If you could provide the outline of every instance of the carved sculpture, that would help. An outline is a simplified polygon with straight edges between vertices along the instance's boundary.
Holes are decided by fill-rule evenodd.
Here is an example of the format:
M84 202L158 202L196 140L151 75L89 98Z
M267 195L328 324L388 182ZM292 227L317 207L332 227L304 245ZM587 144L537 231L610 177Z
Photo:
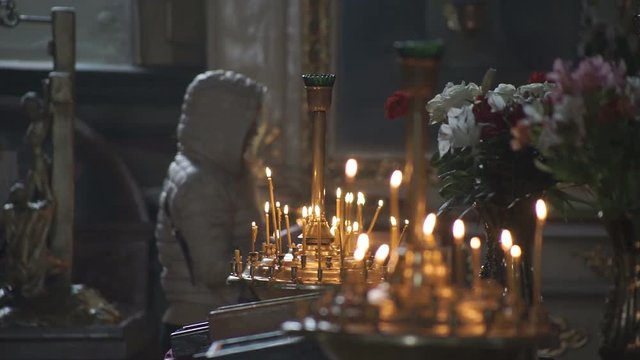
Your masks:
M43 110L42 101L33 93L27 93L22 99L22 106L30 122L27 132L26 140L31 147L33 159L32 166L27 175L26 185L18 182L11 189L8 203L4 205L6 252L5 271L7 283L13 288L16 295L27 299L36 297L44 293L44 282L48 266L47 260L48 256L47 241L54 214L54 199L49 185L48 162L43 151L43 144L48 135L50 122Z

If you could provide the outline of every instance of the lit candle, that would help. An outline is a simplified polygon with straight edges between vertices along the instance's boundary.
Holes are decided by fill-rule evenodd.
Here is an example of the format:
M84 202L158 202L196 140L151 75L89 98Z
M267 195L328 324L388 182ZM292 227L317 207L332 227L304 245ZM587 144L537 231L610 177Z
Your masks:
M351 224L351 211L354 195L353 197L353 193L349 192L347 192L345 196L345 215L344 215L347 226Z
M389 221L390 219L390 233L391 237L390 242L390 247L392 251L396 251L398 246L399 237L398 224L396 219L394 216L390 216Z
M363 208L366 202L364 194L362 192L358 192L357 195L357 219L358 223L362 225L364 228L363 217Z
M455 282L457 285L462 287L464 283L463 248L465 232L465 227L464 222L460 219L455 219L453 226L454 249L455 275Z
M429 247L434 247L436 244L434 235L434 231L436 223L437 217L433 212L427 215L423 224L423 232L425 241Z
M399 205L399 188L402 182L403 176L401 170L395 170L392 174L390 178L390 201L389 199L390 207L390 216L395 217L398 221L400 220ZM397 239L396 243L399 243L399 239Z
M340 219L344 218L343 217L342 214L342 191L340 187L339 186L336 190L336 217Z
M369 246L369 236L365 233L363 233L358 236L356 245L356 249L354 252L354 261L362 261L364 281L366 283L368 275L367 272L366 260L366 256Z
M272 172L270 168L266 166L265 173L267 178L269 191L269 196L271 208L272 223L273 227L273 231L276 231L278 229L277 218L276 205L274 191L274 186L272 176Z
M539 307L542 299L541 294L541 256L543 241L543 231L546 219L548 214L546 204L543 199L538 199L535 206L537 220L536 224L534 240L533 277L534 278L533 285L533 307Z
M270 242L270 238L269 219L270 204L268 200L265 204L264 208L265 214L265 241L267 245L267 249L269 248Z
M377 222L377 219L382 208L384 203L383 200L379 200L378 203L378 205L375 212L368 229L367 232L368 235L370 235L376 222Z
M347 191L352 190L356 175L357 175L358 168L358 164L356 160L352 158L346 161L345 166L345 171L346 189Z
M470 246L472 250L472 267L473 285L474 289L479 290L481 265L480 264L480 254L481 240L477 237L473 237L470 241Z
M255 243L257 238L258 232L258 228L255 221L251 223L252 235L252 252L255 252Z
M404 220L404 225L400 234L400 236L398 244L398 246L400 242L401 242L405 235L407 229L409 225L409 220L407 219Z
M379 268L383 269L383 274L382 279L385 280L387 276L387 270L385 266L384 266L387 261L387 260L390 250L389 246L386 244L382 244L375 253L374 260L376 264Z
M281 205L279 201L276 201L277 226L276 231L276 236L275 240L276 244L276 253L279 254L282 252L281 234L282 224L282 212Z
M308 211L306 206L303 206L302 211L302 224L303 248L303 254L307 255L306 254L307 248L307 240L306 242L307 234L307 227Z
M512 264L510 252L511 248L513 245L513 240L510 231L505 229L501 234L501 247L504 252L505 264L506 268L507 284L507 290L511 291L513 281Z
M389 246L386 244L382 244L378 249L375 254L375 263L379 266L383 266L386 261L389 254L390 250Z
M293 244L291 236L290 223L289 217L288 212L289 214L289 209L288 205L284 205L284 209L283 210L285 218L285 224L287 233L288 245L289 249L293 249Z
M520 262L522 253L521 248L517 245L513 245L510 250L511 257L513 270L511 279L512 283L510 286L509 292L511 295L513 300L517 303L520 299L521 294L520 283Z

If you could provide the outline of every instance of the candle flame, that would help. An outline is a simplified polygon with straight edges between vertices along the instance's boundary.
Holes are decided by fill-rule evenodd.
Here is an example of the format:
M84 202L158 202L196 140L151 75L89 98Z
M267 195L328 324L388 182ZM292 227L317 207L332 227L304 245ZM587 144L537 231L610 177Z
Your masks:
M510 231L506 229L502 231L501 236L501 246L502 248L505 252L510 250L513 245L513 241L512 236Z
M267 178L271 178L272 176L272 172L270 168L268 167L265 168L265 173Z
M318 205L315 205L314 212L316 217L319 218L320 218L321 213L320 208Z
M336 197L337 199L341 199L342 195L342 191L340 187L339 186L336 190Z
M538 219L538 220L543 221L546 219L548 213L547 211L547 207L545 201L541 199L537 199L535 207L536 211L536 215Z
M402 183L403 175L401 171L399 170L395 170L392 174L390 180L390 186L394 188L398 188L401 184Z
M287 204L285 204L283 209L283 213L286 215L288 215L289 211L289 208Z
M453 233L454 239L459 240L463 239L465 235L465 227L464 223L461 219L457 219L454 221L453 228Z
M425 219L424 223L423 224L423 233L426 235L432 235L436 224L436 220L437 218L435 214L434 213L430 213ZM405 220L405 224L409 224L407 220Z
M333 216L332 219L332 227L336 227L338 223L338 218L335 216Z
M349 192L347 192L345 196L345 202L349 204L351 204L353 201L353 193Z
M390 216L390 222L391 226L397 226L397 221L395 217L394 216Z
M351 225L347 225L346 230L347 233L351 233L352 231L352 227Z
M409 223L410 223L408 219L405 219L404 221L405 225L409 225Z
M378 207L382 208L384 204L383 200L379 200L378 203Z
M276 208L280 208L281 206L280 202L279 201L276 201L275 205L276 203Z
M303 218L307 218L308 216L308 211L306 206L303 206L302 209L302 216Z
M363 193L362 192L358 192L357 195L357 205L364 205L365 203L365 197Z
M514 258L518 258L521 256L522 252L521 248L517 245L513 245L510 250L511 256Z
M270 205L269 201L266 201L264 207L264 209L265 213L269 213L270 209Z
M362 261L364 258L366 253L366 249L360 248L358 246L354 252L354 260L357 261Z
M354 220L352 228L354 232L358 232L359 230L359 224L356 220L355 222Z
M256 223L254 220L251 224L252 228L257 227Z
M377 250L375 254L375 259L376 263L380 265L384 264L385 261L389 254L390 248L389 250L389 245L385 244L382 244Z
M359 235L357 239L356 248L362 248L366 251L369 247L369 236L365 233L363 233Z
M356 160L352 158L349 158L345 164L345 173L346 177L350 178L354 178L357 174L358 168L358 164Z
M470 241L470 247L473 249L479 249L481 246L481 242L480 238L476 237L472 237Z

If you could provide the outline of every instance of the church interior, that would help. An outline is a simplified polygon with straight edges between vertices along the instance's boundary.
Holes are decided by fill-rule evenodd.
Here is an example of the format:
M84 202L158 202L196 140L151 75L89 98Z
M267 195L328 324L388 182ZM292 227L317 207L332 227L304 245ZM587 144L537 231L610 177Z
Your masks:
M246 359L472 359L539 360L640 359L640 1L628 0L505 1L501 0L0 0L0 360Z

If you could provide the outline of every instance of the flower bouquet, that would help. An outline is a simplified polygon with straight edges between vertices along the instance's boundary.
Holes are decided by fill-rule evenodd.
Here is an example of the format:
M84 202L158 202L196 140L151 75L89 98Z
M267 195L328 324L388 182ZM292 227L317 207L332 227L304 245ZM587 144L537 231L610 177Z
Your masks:
M592 201L611 237L615 258L614 265L615 285L610 296L603 329L604 341L601 348L601 356L606 359L621 359L630 356L638 356L640 348L640 237L640 117L638 112L640 104L640 79L636 77L625 77L626 70L623 63L617 64L606 62L600 56L584 59L573 71L569 65L557 59L547 78L557 84L550 92L548 107L525 106L524 111L528 116L516 124L520 135L514 138L514 147L523 149L536 148L544 157L545 161L536 163L538 168L550 173L559 181L587 186L592 195Z
M496 70L489 70L480 87L473 83L447 84L443 92L428 102L427 107L432 123L440 124L438 135L438 153L433 156L432 164L438 171L440 183L440 193L445 201L440 208L440 212L463 208L458 217L463 217L470 209L475 209L484 225L487 237L488 250L486 260L482 270L482 276L503 282L503 255L498 238L502 228L511 228L527 254L530 254L534 224L533 201L544 193L548 198L557 193L553 187L555 181L550 174L535 166L541 155L535 147L529 146L516 150L512 149L513 133L521 137L520 120L526 118L525 107L544 108L547 96L554 87L552 83L531 83L518 88L510 84L501 84L489 91ZM527 270L524 277L526 290L531 274ZM530 270L530 259L525 258L525 268Z

